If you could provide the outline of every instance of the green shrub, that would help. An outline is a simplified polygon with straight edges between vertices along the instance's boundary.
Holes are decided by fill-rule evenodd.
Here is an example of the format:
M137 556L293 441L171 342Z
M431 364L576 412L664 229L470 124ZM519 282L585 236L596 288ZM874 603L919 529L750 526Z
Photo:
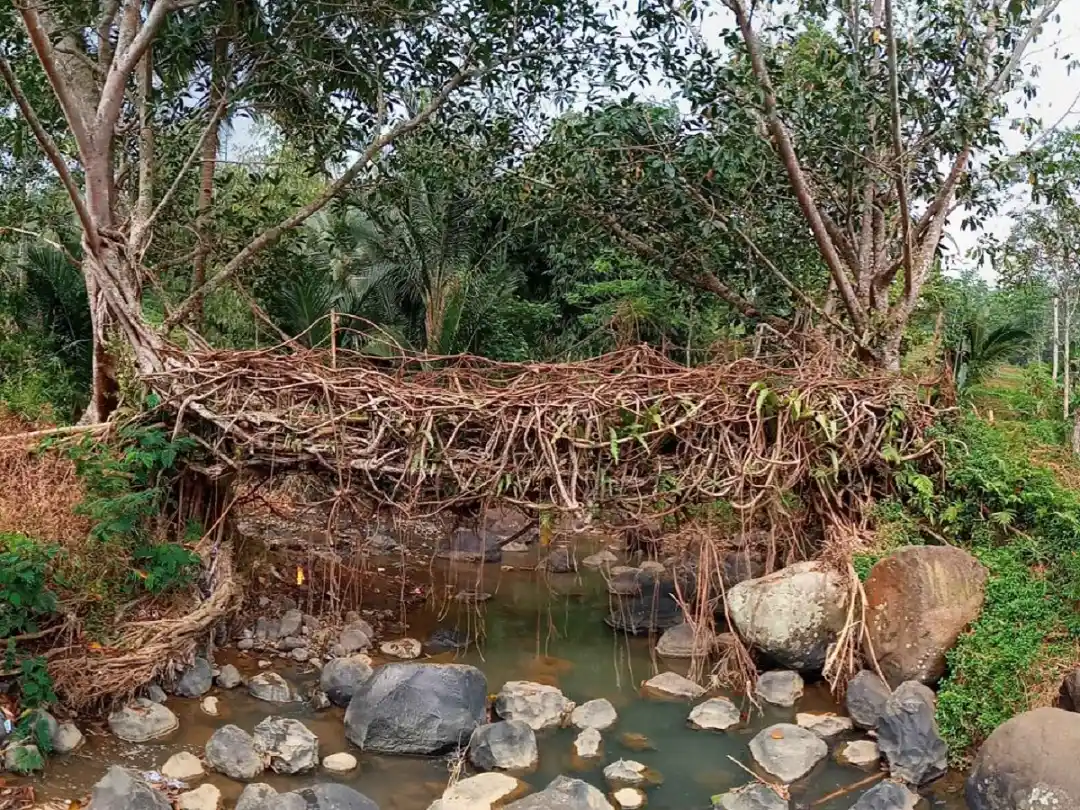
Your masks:
M50 589L48 571L50 563L57 552L56 548L19 534L2 534L0 538L0 638L36 632L39 621L53 613L57 602L55 593Z

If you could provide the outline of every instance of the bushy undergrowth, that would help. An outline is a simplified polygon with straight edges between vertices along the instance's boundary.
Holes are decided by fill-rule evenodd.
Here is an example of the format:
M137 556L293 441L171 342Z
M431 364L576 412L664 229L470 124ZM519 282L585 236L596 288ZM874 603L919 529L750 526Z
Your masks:
M1013 422L997 420L992 424L970 413L938 426L932 436L942 444L945 465L943 477L936 481L909 467L898 476L899 497L885 523L910 543L932 535L968 549L986 565L990 574L983 613L948 655L948 674L939 687L938 722L957 765L1005 719L1052 699L1064 671L1077 659L1080 619L1074 608L1080 599L1080 496L1057 481L1054 473L1032 461L1032 446L1038 440Z

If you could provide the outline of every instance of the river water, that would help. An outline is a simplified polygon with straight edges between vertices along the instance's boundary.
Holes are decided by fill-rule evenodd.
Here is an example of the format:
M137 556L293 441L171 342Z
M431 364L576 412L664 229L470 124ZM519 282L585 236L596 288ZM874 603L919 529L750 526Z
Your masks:
M582 771L572 758L572 730L539 733L540 767L522 778L539 789L560 773L575 775L603 788L602 765L622 757L638 760L662 774L664 783L648 791L651 810L704 810L711 807L710 797L750 781L754 763L747 746L759 729L776 722L794 722L795 711L838 711L822 684L810 684L802 700L792 710L766 706L762 714L738 694L726 693L750 715L747 724L729 733L696 732L686 725L689 704L647 698L640 695L640 682L665 669L685 672L685 662L654 659L648 639L619 636L602 622L610 604L603 578L591 572L546 577L523 570L505 571L497 565L465 570L439 569L434 579L460 578L449 588L468 587L493 593L493 599L480 605L458 603L428 604L408 616L408 634L422 639L435 627L458 629L478 638L467 650L439 655L432 660L471 663L484 671L492 694L507 680L532 680L559 686L569 698L578 702L606 696L620 713L616 727L604 733L604 760ZM213 730L231 722L249 731L269 714L298 718L320 738L320 756L347 750L359 756L360 768L345 776L317 773L301 776L277 776L268 771L264 780L285 791L326 779L346 783L373 798L385 810L423 810L442 793L449 775L447 760L363 755L345 740L341 709L314 712L303 702L276 707L250 697L242 688L226 692L215 688L220 714L215 718L202 713L198 700L170 699L168 706L179 716L180 727L165 739L139 745L120 742L100 727L82 725L88 742L74 754L53 759L37 784L41 803L83 798L110 764L122 764L143 771L159 769L171 754L184 750L200 755ZM856 802L860 789L823 802L827 795L867 778L867 771L837 764L831 756L808 777L792 787L792 807L846 810ZM946 777L927 794L928 806L942 810L963 810L959 779ZM275 668L303 692L318 676L313 669L275 663ZM206 777L222 790L224 808L232 807L243 786L213 773ZM258 671L257 656L221 654L218 662L233 661L246 677ZM832 751L840 741L861 736L857 731L829 742Z

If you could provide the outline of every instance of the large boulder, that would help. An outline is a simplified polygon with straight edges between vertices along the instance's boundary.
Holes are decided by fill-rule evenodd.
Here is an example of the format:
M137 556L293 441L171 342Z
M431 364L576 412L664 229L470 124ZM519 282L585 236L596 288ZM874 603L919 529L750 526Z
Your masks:
M373 800L353 789L344 785L335 783L321 783L307 788L280 794L265 806L265 810L379 810L378 806Z
M177 717L167 708L146 698L138 698L110 714L108 718L108 725L115 736L127 742L142 743L165 736L177 728L179 724Z
M373 673L370 658L365 655L354 655L344 658L333 659L325 664L320 674L320 688L333 704L344 707L348 705L357 687L371 677Z
M787 783L794 782L809 773L828 753L828 746L820 737L809 731L793 724L781 723L763 729L750 742L750 750L756 762L767 772Z
M278 717L267 717L256 726L253 735L256 749L268 763L271 769L277 773L292 774L313 770L319 763L319 741L315 734L298 720Z
M916 681L909 681L899 685L886 702L878 724L878 740L881 751L888 761L891 775L917 787L944 774L947 768L947 745L940 736L935 717L935 695L929 688Z
M196 698L200 697L210 690L213 682L213 671L209 662L204 658L199 657L195 659L192 665L185 670L177 682L174 691L179 697Z
M978 617L984 600L987 571L973 556L961 549L948 546L918 546L899 549L875 564L865 584L867 607L867 654L872 651L887 681L894 687L905 681L914 680L929 684L936 682L945 672L945 657L967 625Z
M205 747L205 759L211 768L233 779L244 781L251 780L263 772L265 765L262 754L257 750L254 738L240 727L230 724L217 729L211 736Z
M505 684L496 697L495 710L500 718L510 720L522 720L534 730L560 727L574 707L574 703L566 698L557 687L526 681L512 681Z
M115 765L110 767L103 778L94 786L90 803L94 810L170 810L171 806L165 795L154 789L144 781L133 771Z
M824 665L827 651L846 621L848 592L842 576L823 563L817 561L798 563L763 577L744 581L731 588L727 594L729 613L734 626L745 640L783 665L798 670L820 669Z
M501 542L503 538L497 534L484 530L477 532L470 529L458 529L449 537L444 539L439 545L436 556L456 561L469 562L498 563L502 558Z
M539 754L534 731L527 723L519 720L512 720L481 725L473 732L468 749L469 760L477 769L486 771L495 770L527 771L535 768L539 760Z
M505 806L504 810L613 810L612 806L601 790L581 780L559 775L542 791L531 795Z
M845 700L848 713L856 726L869 729L876 728L880 717L891 694L891 690L877 674L869 670L861 670L848 683Z
M1051 808L1055 810L1080 807L1080 769L1077 765L1077 753L1080 749L1080 715L1055 708L1040 708L1014 716L998 727L980 747L965 787L965 797L971 810L1033 810L1037 808Z
M483 673L474 667L454 664L395 663L382 666L354 692L344 717L346 737L362 749L378 753L431 755L441 753L465 744L475 729L486 720L487 683Z

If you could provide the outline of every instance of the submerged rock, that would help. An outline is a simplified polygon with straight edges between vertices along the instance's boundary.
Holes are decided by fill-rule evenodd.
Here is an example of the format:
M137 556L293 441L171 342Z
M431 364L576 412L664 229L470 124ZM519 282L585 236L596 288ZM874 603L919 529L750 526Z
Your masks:
M848 593L842 576L820 562L801 562L760 578L747 580L736 585L727 592L727 602L732 622L742 638L783 665L798 670L820 669L824 665L827 650L845 624Z
M643 688L647 693L665 697L688 699L698 698L706 692L704 688L685 677L673 672L665 672L652 677L644 683Z
M677 599L679 590L673 580L658 580L640 571L640 591L639 595L620 598L612 607L605 619L608 625L619 631L631 634L645 634L663 631L685 621ZM685 598L693 597L693 584L688 581L682 585L682 593Z
M626 566L615 566L610 569L607 580L607 587L610 594L618 596L632 596L640 594L643 581L650 581L651 578L642 573L639 568Z
M368 797L349 787L335 783L321 783L310 787L279 794L265 810L379 810L378 805Z
M750 744L750 750L758 764L769 773L788 783L796 781L810 772L828 753L828 746L820 737L796 725L785 723L781 723L765 728L754 737Z
M163 794L155 790L131 770L114 765L108 768L105 776L94 786L91 799L91 806L96 810L171 810L171 805Z
M430 805L428 810L490 810L527 791L527 785L514 777L499 773L485 773L463 779L447 789L439 800Z
M274 703L287 703L296 699L292 689L286 680L279 674L272 672L263 672L250 679L247 686L249 694L261 700Z
M500 542L502 538L498 535L484 530L479 533L470 529L457 529L452 535L441 542L437 551L437 556L455 561L470 562L497 563L501 561L502 553Z
M581 780L559 775L543 791L531 795L505 806L504 810L613 810L612 805L600 790Z
M1059 709L1046 707L1022 713L1001 724L980 747L965 786L965 797L970 810L1026 810L1038 808L1062 810L1080 807L1080 769L1077 765L1077 753L1080 749L1080 715Z
M848 713L857 727L875 729L892 691L877 674L869 670L861 670L848 683L845 700Z
M471 641L468 632L454 628L437 628L428 637L424 643L424 647L433 654L468 648Z
M796 672L788 670L774 670L760 674L755 690L757 695L767 702L777 706L792 707L804 693L804 682L801 676Z
M259 723L254 730L255 747L274 772L284 774L296 774L316 768L319 762L318 749L319 744L317 736L301 722L292 718L268 717Z
M594 759L600 757L602 753L602 737L599 731L594 728L586 728L575 738L574 745L574 753L581 759Z
M610 551L603 550L586 557L581 561L582 565L588 568L596 569L607 568L614 565L618 562L618 557Z
M914 810L920 801L919 795L894 781L886 780L872 787L860 796L850 810Z
M379 667L373 676L358 687L350 702L344 718L346 737L363 750L380 753L432 755L441 753L465 744L475 729L486 720L487 684L483 673L474 667L454 664L395 663Z
M867 607L867 652L872 651L887 681L894 687L905 681L915 680L928 684L936 682L945 672L945 657L967 625L978 617L984 601L987 569L965 550L949 546L915 546L898 549L875 564L865 583Z
M541 566L550 573L560 574L577 572L578 566L576 557L572 548L568 546L556 546L551 549L547 557L541 562Z
M333 705L347 706L358 686L368 680L374 674L369 656L360 654L331 660L322 669L320 675L320 687Z
M692 658L696 651L698 655L708 654L708 643L696 650L695 643L695 631L692 625L686 623L682 623L665 630L658 641L656 647L656 652L659 656L669 658Z
M760 782L752 782L741 787L713 798L713 810L788 810L789 802L781 797L773 790Z
M689 725L693 728L701 730L716 730L725 731L735 726L740 722L741 716L740 711L731 700L724 698L714 698L705 701L692 709L688 718Z
M944 774L947 768L947 747L939 733L935 717L935 695L929 688L917 681L907 681L897 688L886 703L878 724L878 737L880 749L888 761L891 775L915 786L926 783Z
M264 771L264 760L256 747L254 738L240 727L230 724L216 730L205 745L205 758L209 766L216 771L237 780L246 781L254 778Z
M566 698L557 687L526 681L510 681L505 684L496 697L495 710L499 717L509 720L522 720L534 730L560 727L574 707L574 703Z
M180 677L175 688L175 692L179 697L195 698L200 697L211 689L213 681L213 674L211 665L206 659L201 657L195 659L193 663Z
M480 770L499 770L526 771L535 768L539 761L539 754L534 731L528 724L520 720L511 720L481 725L473 733L469 742L468 753L470 762Z
M573 709L570 718L570 724L579 729L592 728L602 731L612 727L617 722L618 716L614 707L605 697L585 702Z
M174 779L182 781L190 780L203 775L205 772L200 759L189 752L184 751L172 755L161 768L161 774L168 779Z
M179 727L178 718L166 707L145 698L139 698L109 715L108 724L113 734L126 742L139 743L163 737Z
M246 786L238 799L235 810L268 810L279 795L276 789L266 783L254 783Z

